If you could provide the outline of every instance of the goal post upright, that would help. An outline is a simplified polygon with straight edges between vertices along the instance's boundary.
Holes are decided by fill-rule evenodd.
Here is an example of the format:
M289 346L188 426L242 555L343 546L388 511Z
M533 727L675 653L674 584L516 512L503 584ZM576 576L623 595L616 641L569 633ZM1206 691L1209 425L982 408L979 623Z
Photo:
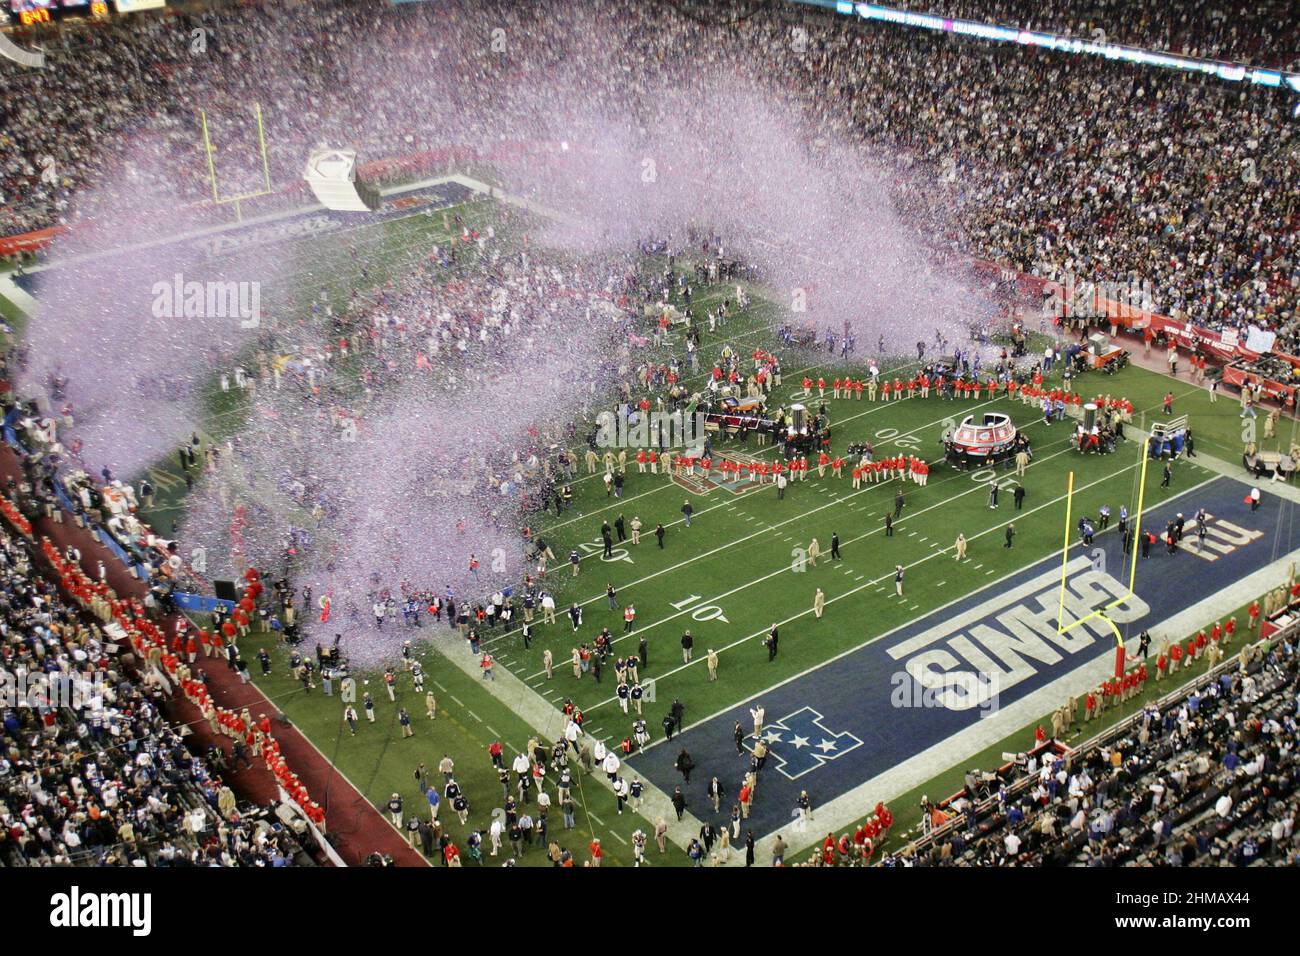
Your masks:
M1064 626L1065 602L1065 592L1068 575L1068 568L1070 557L1072 506L1075 473L1072 468L1067 475L1066 503L1062 554L1062 561L1060 595L1057 630L1058 635L1069 629Z
M236 220L242 222L242 202L270 194L274 191L272 186L263 116L260 104L256 102L251 106L257 124L258 144L262 168L264 188L262 190L223 197L220 192L215 162L216 149L213 144L205 109L199 107L203 146L207 163L214 205L234 205Z
M254 109L257 122L259 145L264 175L264 188L266 193L272 192L271 178L270 174L262 110L259 102L254 102Z
M1066 509L1062 556L1062 568L1059 601L1057 633L1062 634L1094 618L1098 618L1110 627L1118 642L1122 645L1123 640L1117 624L1110 618L1108 612L1124 603L1134 596L1135 592L1138 547L1132 548L1126 593L1067 625L1064 620L1065 612L1066 585L1068 580L1069 554L1072 532L1072 509L1075 480L1075 475L1072 469L1067 476ZM1145 439L1139 443L1138 486L1137 506L1133 518L1133 535L1136 544L1141 534L1145 503L1145 489L1149 463L1148 445Z
M1142 523L1144 516L1144 508L1146 480L1150 457L1146 440L1141 441L1141 465L1139 470L1138 491L1138 502L1134 517L1134 540L1136 544L1142 532ZM1138 548L1134 547L1130 556L1130 568L1128 588L1128 592L1123 601L1135 593L1136 572L1138 555Z
M205 110L200 107L199 111L204 149L207 162L214 203L221 203L214 158L214 151L211 141L210 133Z

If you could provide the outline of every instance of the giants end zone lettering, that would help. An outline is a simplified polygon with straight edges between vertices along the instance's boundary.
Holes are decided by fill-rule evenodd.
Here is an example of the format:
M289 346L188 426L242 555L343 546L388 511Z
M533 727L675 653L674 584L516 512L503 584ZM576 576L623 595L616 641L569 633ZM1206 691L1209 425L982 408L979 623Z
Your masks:
M923 687L933 691L938 702L951 710L966 710L987 704L988 695L1006 690L1038 673L1035 665L1054 666L1083 650L1099 648L1098 638L1110 642L1113 633L1106 623L1096 618L1061 634L1056 633L1060 608L1060 570L1049 570L1001 595L992 598L887 650L894 660L904 660L907 673ZM1065 624L1072 623L1124 596L1128 589L1111 575L1095 568L1089 557L1076 557L1066 567ZM1151 611L1146 603L1134 594L1107 613L1118 625L1137 620Z

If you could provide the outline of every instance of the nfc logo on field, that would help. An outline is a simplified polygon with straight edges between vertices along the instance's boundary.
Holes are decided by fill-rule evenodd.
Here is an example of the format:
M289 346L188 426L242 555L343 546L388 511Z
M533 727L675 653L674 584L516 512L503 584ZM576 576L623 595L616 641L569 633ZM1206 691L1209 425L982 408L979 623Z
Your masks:
M769 755L774 761L777 770L788 779L795 780L863 745L863 741L848 731L835 732L824 725L824 716L810 707L804 707L778 720L770 723L764 728L763 737L769 748Z

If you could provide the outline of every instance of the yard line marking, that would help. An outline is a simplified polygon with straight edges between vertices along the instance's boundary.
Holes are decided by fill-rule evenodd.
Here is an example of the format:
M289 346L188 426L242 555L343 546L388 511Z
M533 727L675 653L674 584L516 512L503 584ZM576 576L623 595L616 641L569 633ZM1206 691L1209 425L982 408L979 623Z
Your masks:
M480 718L472 711L466 710L466 713L477 721L482 722L481 718Z
M454 695L450 695L452 700L459 706L463 707L465 706L462 701L461 701L456 697Z
M937 587L941 587L946 585L946 581L940 581L942 582L938 582L935 586Z
M446 692L446 688L434 679L433 684L441 690L441 691Z
M834 500L774 524L767 529L750 533L736 540L682 561L623 585L624 589L631 587L673 572L696 561L702 560L735 547L776 528L781 528L796 522L806 519L819 512L849 501L853 497L867 493L872 487L867 487L855 492L851 492L845 496L839 496ZM889 442L940 423L945 419L928 423L910 432L895 436ZM602 593L579 603L581 608L604 599L606 595ZM962 477L966 477L965 473L957 473L943 479L940 483L951 481L959 481ZM492 646L505 638L503 636L488 639L482 642L484 646ZM1055 454L1061 454L1072 449L1073 445L1068 439L1064 439L1065 449ZM915 513L910 517L915 517L943 504L939 503ZM697 516L715 509L709 508L697 513ZM976 485L973 490L982 490L982 485ZM675 525L685 520L680 519L670 524ZM753 520L752 516L747 516L747 520Z
M490 726L485 724L485 729L495 738L500 738L500 733Z
M956 498L984 490L983 484L978 484L971 488L950 497L910 515L906 518L899 520L909 520L936 509L950 502ZM1068 436L1058 441L1054 441L1047 445L1048 448L1056 447L1057 444L1065 445L1061 450L1045 456L1041 455L1038 460L1041 462L1055 458L1075 450L1073 443ZM756 579L715 597L712 600L716 601L729 596L739 591L769 579L789 569L784 567L782 568ZM1101 478L1085 486L1086 489L1117 477L1130 471L1137 465L1131 465L1126 467ZM688 609L678 612L646 626L642 630L648 629L670 621L690 611L689 607ZM1023 512L1025 514L1031 514L1042 510L1060 501L1064 497L1058 497L1041 505ZM831 601L837 600L841 597L846 597L874 583L872 580L868 582L850 590L844 594L831 599ZM943 548L936 551L919 561L907 566L911 567L924 561L941 554L945 554L949 549ZM866 538L873 534L879 533L881 529L875 529L862 534L846 543L852 543ZM848 498L838 498L837 500L814 510L808 514L810 514L825 508L832 507L836 504L844 502ZM960 480L965 473L960 473L943 480L948 481ZM669 568L648 577L655 577L663 573L667 573L675 568ZM986 401L970 407L977 408L982 407L992 403ZM786 524L790 521L797 520L808 515L804 515L796 518L789 519L785 522L779 524ZM989 529L976 535L977 537L998 529ZM689 559L676 567L678 567L688 564L697 559ZM1206 481L1192 487L1194 488L1200 488L1212 478ZM1026 426L1026 428L1039 424L1039 422L1035 421ZM540 672L524 679L529 679L545 672ZM617 698L611 698L601 703L609 703ZM600 600L598 596L585 603ZM921 426L913 431L919 431L928 426ZM886 575L879 580L887 580L891 575ZM738 646L738 642L725 646L732 647ZM883 587L877 588L878 592L882 592L886 589ZM861 494L870 489L862 489L858 494ZM964 563L970 563L971 559L967 558ZM614 643L616 643L623 638L616 638ZM715 549L715 551L724 550L726 546L723 548ZM675 673L680 667L668 673ZM806 611L795 617L801 616L807 613ZM894 436L895 440L902 436ZM703 557L708 555L700 555Z
M745 700L752 700L810 672L857 651L871 643L893 633L905 625L900 626L861 643L828 660L812 666L800 674L778 683ZM1075 494L1114 479L1139 467L1140 461L1075 489ZM841 594L827 599L826 605L832 604L883 580L892 579L893 575L892 571L878 578L853 588ZM742 645L768 633L767 627L716 649L719 653ZM656 683L700 662L698 659L690 664L679 665L662 674L656 675ZM1067 496L1061 495L1034 508L1025 510L1024 514L1031 514L1053 506L1064 500ZM1043 557L1035 558L1031 564L1017 569L1003 577L1008 578L1023 572L1025 568L1058 555L1061 549ZM776 623L779 626L784 626L813 612L810 607ZM740 701L683 729L688 729L722 714L746 701ZM1180 497L1191 493L1217 479L1217 475L1187 489L1174 497ZM986 535L997 533L1002 527L1000 523L968 537L973 540ZM904 567L907 571L937 557L936 553L921 558ZM615 702L618 698L609 698L592 705L584 712L589 714L594 709ZM963 598L959 596L941 607L927 613L936 613ZM644 748L649 749L665 741L654 740ZM876 590L883 590L882 586Z
M618 832L614 830L610 830L610 835L614 836L618 840L624 845L628 845L627 840L622 837Z
M790 566L784 565L779 568L760 577L739 585L729 590L713 596L708 599L709 603L715 604L723 599L791 570ZM985 491L983 483L976 484L964 491L949 496L900 520L912 521L922 515L948 505L959 498ZM667 623L691 612L696 605L680 610L666 616L639 629L639 633ZM1040 456L1039 461L1045 461L1075 451L1073 443L1068 438L1063 441L1065 447L1049 456ZM843 543L851 544L883 532L883 528L875 528ZM525 676L523 680L532 680L545 672L544 671ZM936 551L923 560L945 553L947 549ZM1115 475L1122 474L1126 471L1131 470L1137 465L1132 465L1114 474ZM616 644L625 638L620 636L610 643ZM823 508L835 507L835 501L821 507ZM1024 513L1032 513L1047 505L1043 505ZM682 564L688 564L695 559L690 559ZM1101 481L1107 480L1114 475L1098 480ZM724 550L729 546L724 546L716 550ZM1054 499L1050 504L1062 499ZM887 577L892 579L892 571ZM801 520L796 517L789 520ZM990 530L1000 530L1001 525L996 529Z
M577 521L585 520L598 516L619 506L622 502L636 500L646 496L677 487L673 481L669 480L646 492L624 498L618 503L612 503L597 508L592 511L555 524L543 529L543 533L548 533L557 528L564 527ZM842 425L871 414L881 408L871 408L841 420L838 424ZM603 468L595 474L582 476L574 479L570 484L579 482L593 478L600 478L603 474ZM779 450L780 445L772 445L760 449L753 454L760 456L769 452ZM898 438L913 434L908 431L880 444L891 444ZM924 427L930 427L934 424L940 424L947 419L942 419ZM714 507L719 508L726 507L723 502ZM981 405L991 404L984 401ZM710 511L715 509L709 508L704 511ZM678 524L680 520L672 523Z

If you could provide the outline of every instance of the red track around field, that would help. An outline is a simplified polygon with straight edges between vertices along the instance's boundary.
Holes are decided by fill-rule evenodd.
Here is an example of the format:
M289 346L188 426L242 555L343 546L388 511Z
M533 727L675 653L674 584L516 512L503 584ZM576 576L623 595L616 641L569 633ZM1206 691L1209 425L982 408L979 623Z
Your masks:
M375 851L390 855L397 866L427 866L424 856L409 846L378 810L313 747L293 725L276 721L271 729L290 768L297 774L326 813L326 822L337 853L350 865L362 865L367 855ZM80 529L67 514L62 524L42 517L33 522L34 537L48 536L61 551L73 544L82 554L82 569L93 578L97 577L97 562L104 561L109 585L120 595L144 595L148 588L86 529ZM200 657L191 669L205 671L211 696L217 705L234 710L247 707L255 720L264 713L274 720L280 713L253 683L244 685L222 659ZM264 805L279 798L275 777L254 757L252 768L229 769L222 776L244 798ZM196 707L178 693L171 698L168 714L176 724L187 724L193 734L191 747L200 753L214 743L227 750L225 737L215 735ZM0 455L0 475L21 478L21 467L14 450L5 444ZM165 630L171 634L174 620L168 619Z

